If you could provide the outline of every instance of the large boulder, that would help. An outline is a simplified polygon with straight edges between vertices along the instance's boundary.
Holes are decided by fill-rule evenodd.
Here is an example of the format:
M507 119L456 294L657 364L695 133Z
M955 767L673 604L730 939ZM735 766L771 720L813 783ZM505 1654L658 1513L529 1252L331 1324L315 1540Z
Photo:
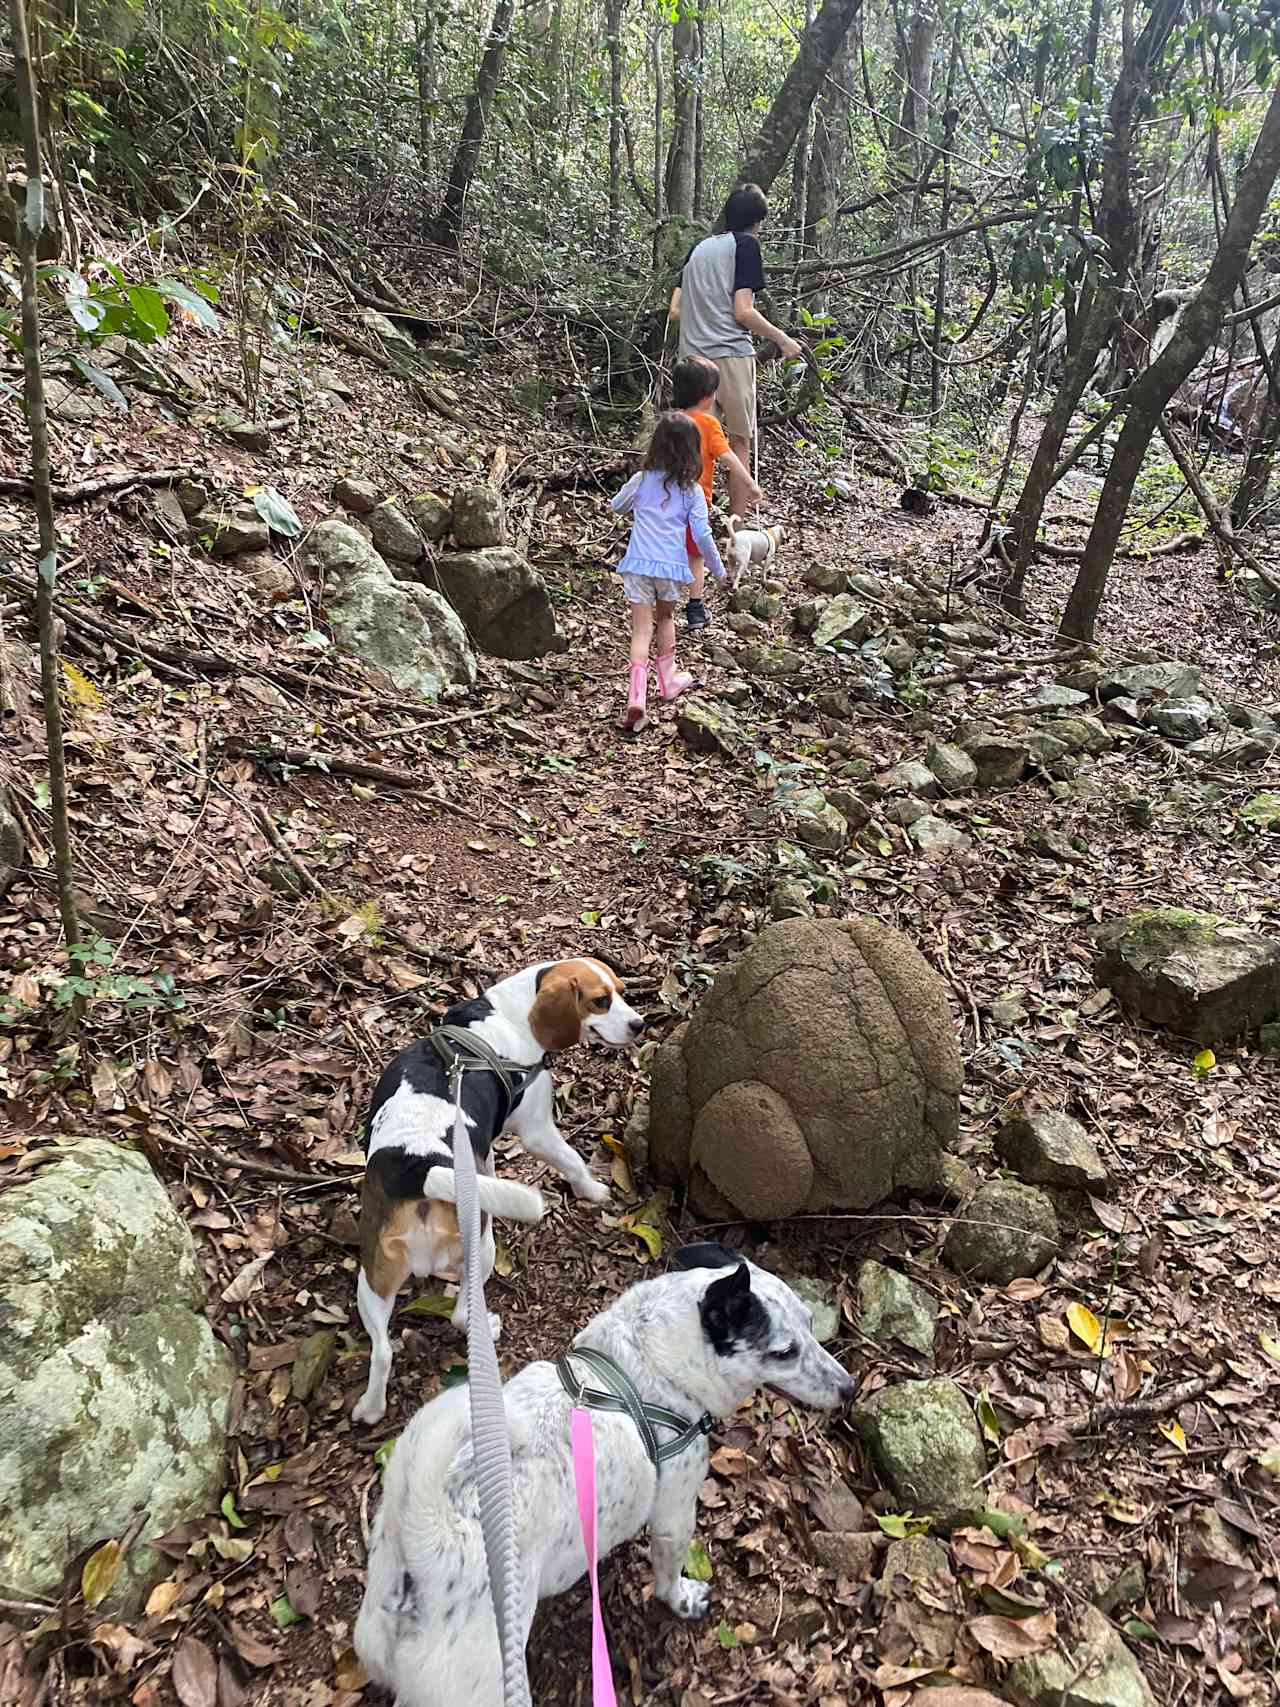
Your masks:
M417 564L424 555L423 541L414 525L394 502L387 500L376 505L369 514L369 525L374 546L383 557L402 564Z
M108 1141L88 1138L69 1145L51 1162L0 1200L0 1594L57 1600L66 1566L88 1547L123 1535L141 1512L144 1526L100 1612L131 1612L164 1562L146 1542L181 1521L215 1507L224 1472L225 1433L232 1383L231 1359L201 1314L201 1285L192 1238L143 1156Z
M1159 908L1109 922L1095 930L1095 978L1138 1015L1205 1046L1225 1042L1280 1015L1280 942L1213 915L1177 908Z
M1104 703L1118 697L1127 697L1137 700L1159 699L1179 701L1198 695L1203 673L1199 666L1178 662L1161 663L1132 665L1104 673L1097 682L1096 691L1099 699Z
M651 1161L663 1183L686 1182L695 1209L761 1220L811 1210L870 1207L901 1186L929 1187L940 1180L942 1149L956 1136L962 1067L944 983L907 938L871 919L812 920L796 918L768 926L740 959L722 971L689 1022L676 1030L655 1055L651 1099Z
M987 1505L981 1486L987 1470L982 1435L969 1400L953 1381L940 1377L922 1381L900 1383L883 1388L851 1412L850 1421L870 1451L877 1470L904 1508L934 1515L945 1526L973 1520Z
M510 547L499 546L441 555L431 570L443 593L482 652L507 659L530 659L566 649L545 584L523 556Z
M476 662L457 614L440 593L415 583L400 582L365 538L345 523L331 520L316 525L307 541L308 558L324 579L326 612L338 642L361 659L385 671L401 690L431 701L448 687L474 684Z

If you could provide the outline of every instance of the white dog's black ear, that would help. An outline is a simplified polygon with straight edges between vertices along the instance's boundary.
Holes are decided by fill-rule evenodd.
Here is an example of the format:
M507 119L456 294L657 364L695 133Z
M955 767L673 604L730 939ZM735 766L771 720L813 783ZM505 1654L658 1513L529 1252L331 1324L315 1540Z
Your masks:
M718 1355L727 1356L752 1336L752 1329L758 1325L765 1314L758 1301L752 1296L750 1270L744 1261L739 1260L732 1270L710 1284L701 1301L700 1311L704 1332Z
M717 1242L699 1242L681 1248L675 1254L675 1261L682 1269L732 1267L740 1264L742 1258Z

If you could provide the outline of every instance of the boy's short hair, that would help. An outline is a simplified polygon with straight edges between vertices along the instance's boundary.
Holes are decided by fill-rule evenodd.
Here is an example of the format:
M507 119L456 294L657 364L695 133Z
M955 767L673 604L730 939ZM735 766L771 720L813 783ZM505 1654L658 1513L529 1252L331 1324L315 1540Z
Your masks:
M672 407L677 410L683 410L717 392L720 381L720 372L716 364L708 359L696 356L683 358L676 363L672 371Z
M751 183L736 188L727 198L721 218L722 229L729 234L747 231L760 223L768 216L769 204L763 191L757 184Z

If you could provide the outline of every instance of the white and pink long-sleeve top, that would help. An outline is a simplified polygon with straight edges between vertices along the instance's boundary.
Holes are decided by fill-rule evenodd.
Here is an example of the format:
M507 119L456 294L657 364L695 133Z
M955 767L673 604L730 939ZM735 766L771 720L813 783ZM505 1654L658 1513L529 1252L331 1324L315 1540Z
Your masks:
M726 574L711 530L706 498L699 484L683 489L657 470L643 470L632 476L610 502L614 513L632 513L633 523L629 545L617 568L618 573L643 575L675 582L692 581L685 531L717 580Z

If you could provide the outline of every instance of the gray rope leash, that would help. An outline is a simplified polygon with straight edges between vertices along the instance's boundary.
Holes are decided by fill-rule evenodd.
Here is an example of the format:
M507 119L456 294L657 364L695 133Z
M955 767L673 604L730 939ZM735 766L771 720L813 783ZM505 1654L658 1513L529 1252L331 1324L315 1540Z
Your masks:
M490 1327L478 1261L481 1231L475 1159L462 1110L463 1059L457 1058L452 1065L451 1086L454 1098L453 1163L458 1215L464 1250L463 1287L467 1311L467 1344L473 1450L483 1536L500 1647L505 1707L532 1707L525 1659L522 1608L522 1588L517 1554L511 1450L498 1361Z

